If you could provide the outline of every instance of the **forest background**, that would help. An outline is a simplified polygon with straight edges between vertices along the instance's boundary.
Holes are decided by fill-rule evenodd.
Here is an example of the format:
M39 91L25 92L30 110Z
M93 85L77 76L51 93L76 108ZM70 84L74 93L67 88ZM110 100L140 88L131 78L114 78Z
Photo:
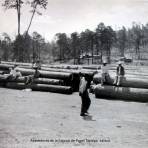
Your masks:
M30 62L34 62L38 59L43 63L61 63L82 64L87 62L89 64L97 64L103 61L103 58L106 57L109 63L113 61L120 57L124 57L129 58L135 60L148 60L148 23L144 24L133 22L132 27L127 29L123 24L123 27L117 30L114 29L110 26L106 25L102 22L98 22L98 24L94 30L87 29L87 27L84 31L78 32L71 32L71 34L62 33L60 32L55 34L55 36L52 41L48 41L40 34L36 31L30 34L29 30L32 24L35 14L42 15L42 9L46 9L49 0L4 0L2 5L6 10L13 9L17 14L18 28L18 32L14 39L11 39L10 35L5 32L4 31L0 37L0 54L1 60L8 61ZM21 12L21 8L25 5L31 8L30 18L29 23L26 30L23 34L20 33L21 27ZM91 59L90 61L87 59Z

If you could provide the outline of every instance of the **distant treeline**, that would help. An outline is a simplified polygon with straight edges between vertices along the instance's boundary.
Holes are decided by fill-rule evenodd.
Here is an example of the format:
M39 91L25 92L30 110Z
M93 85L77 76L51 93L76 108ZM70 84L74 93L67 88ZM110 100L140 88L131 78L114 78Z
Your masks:
M2 60L8 61L14 61L14 60L22 62L32 62L36 60L36 59L40 59L42 62L47 63L53 62L58 60L62 61L65 59L79 59L83 57L91 56L92 57L95 55L99 55L100 59L104 56L106 56L110 62L112 50L116 49L120 56L124 57L126 50L132 50L132 52L136 54L138 59L140 59L140 53L143 49L148 53L147 45L148 47L148 24L144 25L143 24L133 23L132 28L125 28L124 25L121 29L115 30L110 26L103 25L105 23L100 23L94 31L87 29L80 33L74 32L69 35L65 33L57 33L53 41L49 42L45 41L45 40L39 33L35 32L31 35L24 33L23 35L19 35L14 39L16 40L12 40L7 33L3 33L0 39L0 55ZM93 57L91 61L93 62Z

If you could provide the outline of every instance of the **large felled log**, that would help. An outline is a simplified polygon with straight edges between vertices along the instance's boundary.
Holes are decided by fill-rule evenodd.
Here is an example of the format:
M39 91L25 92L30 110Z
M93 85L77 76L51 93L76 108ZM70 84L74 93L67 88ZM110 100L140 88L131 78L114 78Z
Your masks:
M68 94L72 94L72 88L70 86L66 86L52 85L37 84L33 84L35 85L31 86L32 90L38 91L42 90L40 91L48 91L58 93Z
M103 85L105 86L97 85L95 89L95 94L96 98L114 99L121 100L137 101L144 102L148 102L148 89L133 88L127 87L119 87L111 86Z
M3 61L0 63L10 65L14 66L12 65L25 66L31 66L32 64L33 63L28 63L16 62L9 62Z
M142 77L132 76L134 77L127 76L126 77L125 76L121 82L120 86L125 87L141 88L145 88L148 89L148 79L146 79ZM101 74L97 74L93 77L93 81L96 85L97 84L101 83ZM108 77L107 84L109 85L113 85L113 83L115 79L115 73L114 75L110 75L109 79Z
M4 71L2 70L7 71L8 71L10 70L8 69L13 67L13 65L4 64L0 64L0 70Z
M41 78L36 78L35 80L34 78L34 83L39 84L46 84L59 85L63 85L64 83L64 81L63 80L55 79Z
M61 64L55 65L47 65L43 64L42 66L44 67L51 68L64 69L78 69L80 67L76 65L61 65L63 64L59 65Z
M65 80L64 81L64 85L71 86L72 86L73 90L76 91L78 90L79 86L79 75L80 71L78 70L73 71L75 70L73 70L69 72L68 69L66 72L62 71L61 70L57 72L58 71L45 71L41 70L39 71L40 73L40 77L46 78L59 79ZM23 75L30 75L34 73L34 70L31 69L17 68ZM86 74L90 77L90 80L92 80L93 74L93 72L89 72L82 70L81 73Z
M56 72L73 73L71 74L73 74L73 78L71 84L72 87L74 91L78 91L79 87L80 78L79 74L80 72L85 75L86 73L89 77L90 82L91 81L93 77L94 72L92 71L82 70L84 69L80 70L75 70L61 69L55 69L49 68L51 69L47 68L43 70L48 70Z
M39 70L40 74L40 77L45 78L61 79L67 79L71 80L72 78L72 74L70 73L59 72L45 71ZM26 76L29 75L33 75L35 71L34 69L29 69L21 68L17 68L22 74L22 75Z
M82 70L76 69L63 69L59 68L61 69L55 68L41 67L41 70L44 71L58 72L66 73L79 74L81 72L83 74L93 75L94 72L96 72L96 70L90 70L80 69ZM32 69L32 67L29 67L19 66L19 68Z
M87 66L89 65L85 66L82 66L83 69L87 69L94 70L101 69L101 65L93 65Z
M89 70L87 69L91 70L95 70L101 67L99 66L101 65L88 65L90 66L86 65L82 66L83 65L44 65L43 63L42 67L50 68L61 69L65 69L69 70L67 69L72 70L77 70L81 68L82 69L84 69Z
M41 78L35 78L34 81L34 83L39 84L47 84L58 85L62 85L64 83L63 80L55 79ZM0 75L0 82L9 82L7 81L11 82L24 83L25 83L26 80L25 77L19 77L15 79L11 79L7 80L8 75Z
M29 86L27 86L23 83L8 82L6 85L7 88L17 89L21 89L21 90L26 88L30 88L35 91L43 91L52 92L66 94L71 94L72 92L72 88L69 86L64 86L54 85L40 84L33 84Z

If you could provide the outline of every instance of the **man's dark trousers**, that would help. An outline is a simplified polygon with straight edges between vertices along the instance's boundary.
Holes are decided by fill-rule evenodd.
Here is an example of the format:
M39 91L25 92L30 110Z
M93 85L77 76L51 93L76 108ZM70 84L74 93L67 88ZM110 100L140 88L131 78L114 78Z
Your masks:
M82 101L81 110L81 114L83 114L87 113L88 110L90 106L91 102L90 97L89 99L88 91L85 91L81 96Z

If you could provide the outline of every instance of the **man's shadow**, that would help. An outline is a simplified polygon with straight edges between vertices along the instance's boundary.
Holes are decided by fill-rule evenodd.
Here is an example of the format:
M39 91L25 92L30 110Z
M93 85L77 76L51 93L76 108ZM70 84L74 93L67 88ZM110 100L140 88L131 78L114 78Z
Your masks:
M97 121L95 120L94 120L92 115L86 115L88 116L83 116L83 119L87 121Z

